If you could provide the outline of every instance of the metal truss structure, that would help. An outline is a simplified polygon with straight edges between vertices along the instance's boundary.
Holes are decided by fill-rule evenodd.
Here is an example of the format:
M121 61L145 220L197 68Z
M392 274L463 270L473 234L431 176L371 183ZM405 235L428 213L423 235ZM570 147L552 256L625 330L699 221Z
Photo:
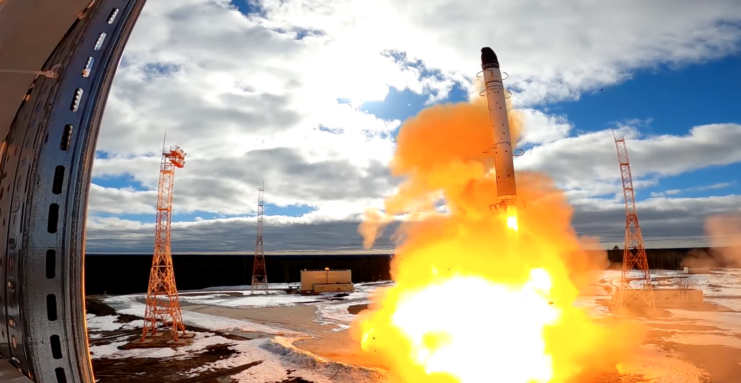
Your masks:
M256 291L262 290L267 293L268 289L268 284L265 260L263 248L263 231L264 209L264 200L263 196L264 190L264 185L260 187L258 194L258 204L257 227L257 235L255 248L255 252L251 282L251 295Z
M159 321L165 326L170 325L174 341L178 342L178 331L185 332L175 279L171 249L171 228L172 208L175 174L175 169L184 167L186 153L179 146L171 146L168 151L163 148L160 171L155 229L155 243L146 303L145 316L141 341L144 342L148 334L156 335Z
M615 305L617 309L622 309L628 306L635 297L640 297L643 302L651 308L655 308L655 302L648 263L642 234L638 219L631 171L626 143L623 137L615 137L615 141L621 173L626 213L626 223L623 262L620 283L615 299Z

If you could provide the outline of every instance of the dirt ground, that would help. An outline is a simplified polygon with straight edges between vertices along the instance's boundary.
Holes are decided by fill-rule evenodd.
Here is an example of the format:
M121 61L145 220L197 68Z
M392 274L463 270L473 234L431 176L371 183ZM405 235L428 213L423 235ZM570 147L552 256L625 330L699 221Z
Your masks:
M381 367L359 357L359 345L352 338L349 331L333 331L337 326L320 324L316 322L316 308L312 305L303 305L287 307L257 308L243 309L218 307L203 305L189 305L183 309L236 319L245 319L276 327L281 327L296 331L311 333L315 338L296 342L295 346L325 358L339 362L368 367ZM649 381L640 376L624 375L612 371L599 373L593 376L576 379L573 383L648 383ZM352 314L356 314L366 307L352 306L347 310Z
M692 382L711 383L741 383L741 348L719 345L688 344L671 341L673 336L704 336L718 334L728 335L728 328L717 327L713 322L676 317L668 310L659 310L657 314L648 316L638 313L637 319L643 321L649 330L644 343L667 353L666 357L678 358L705 371L707 376ZM370 367L378 367L358 358L359 346L351 337L349 331L338 331L337 325L317 323L317 307L312 304L307 304L284 307L256 308L232 308L203 305L183 304L183 310L264 324L273 327L311 334L314 338L297 342L295 346L325 358L339 362ZM195 378L186 378L173 372L186 371L194 367L228 357L233 351L223 345L214 345L197 357L183 361L164 362L167 368L162 368L162 361L142 360L94 360L96 378L100 379L99 383L140 382L235 383L230 376L253 366L249 365L214 372ZM579 379L572 383L647 383L657 381L651 377L640 374L621 374L609 371L587 379ZM94 301L87 304L89 309L104 315L110 315L116 312L104 304ZM348 307L348 313L356 314L366 308L361 304ZM290 378L281 382L269 383L313 383L299 378ZM90 342L99 344L121 334L110 334L103 338L94 339ZM705 312L709 310L730 311L726 308L703 307L693 310ZM133 371L165 371L159 375L150 373L137 375ZM741 341L741 331L730 336ZM131 320L140 318L123 316L118 320ZM190 331L200 331L191 327ZM140 335L132 333L132 338ZM685 383L680 379L676 383Z
M315 305L302 305L283 307L253 308L246 309L242 308L233 308L204 305L181 304L181 308L184 310L203 313L211 315L234 319L247 320L256 323L269 325L273 327L308 333L313 335L322 333L336 328L336 326L314 322L316 309Z
M689 323L679 320L672 323L648 323L649 333L645 343L658 345L662 350L678 352L687 361L708 372L707 383L736 383L741 382L741 349L733 347L718 345L691 345L663 340L676 334L687 335L701 335L710 332L723 332L723 328ZM741 333L736 333L735 337L741 340Z
M323 357L339 362L368 367L380 367L358 358L359 345L351 337L348 331L335 331L338 327L334 325L316 323L316 305L301 305L285 307L255 308L246 309L218 307L203 305L182 305L182 309L235 319L246 320L275 327L311 334L315 338L295 343L297 347ZM355 314L361 310L357 308L352 308Z
M221 344L207 346L204 351L186 359L142 358L110 359L105 358L99 359L91 354L96 383L222 383L238 383L231 377L241 372L262 363L262 361L257 361L239 366L208 372L192 377L185 377L184 372L231 356L236 353L229 345ZM108 345L115 339L126 337L130 341L137 339L141 336L141 328L130 330L106 331L103 337L90 338L90 346ZM99 316L116 315L116 310L94 298L87 298L86 303L87 313ZM128 323L134 321L142 321L142 318L131 315L120 315L116 323ZM269 383L314 383L300 378L289 378L280 382ZM191 326L186 326L187 332L206 332L206 330ZM235 335L216 332L221 336L232 339ZM246 340L242 337L235 337L241 340Z

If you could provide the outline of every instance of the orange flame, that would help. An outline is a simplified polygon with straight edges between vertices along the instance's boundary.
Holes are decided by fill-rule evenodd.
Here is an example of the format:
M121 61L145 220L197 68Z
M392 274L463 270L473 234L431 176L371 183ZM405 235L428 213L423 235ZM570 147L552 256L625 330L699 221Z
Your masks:
M518 231L517 209L515 206L514 206L508 206L507 211L507 227L515 231Z
M385 200L385 212L369 210L359 230L364 236L366 247L370 247L383 226L399 215L406 214L405 220L393 237L398 243L390 271L397 285L375 293L369 309L357 317L351 329L352 336L360 344L368 363L389 369L407 383L477 383L494 380L510 383L561 382L596 371L610 370L640 342L640 332L630 323L603 324L573 306L580 289L590 281L589 270L603 266L607 255L602 251L597 258L582 249L586 239L579 239L570 225L572 210L564 196L545 175L528 172L517 173L518 200L527 201L527 208L521 215L513 205L502 215L490 212L489 207L497 197L492 158L484 151L493 139L485 103L475 102L432 106L406 122L397 136L397 148L391 167L394 175L407 177L397 193ZM511 125L521 127L518 114L510 112ZM441 214L436 208L442 200L449 209Z

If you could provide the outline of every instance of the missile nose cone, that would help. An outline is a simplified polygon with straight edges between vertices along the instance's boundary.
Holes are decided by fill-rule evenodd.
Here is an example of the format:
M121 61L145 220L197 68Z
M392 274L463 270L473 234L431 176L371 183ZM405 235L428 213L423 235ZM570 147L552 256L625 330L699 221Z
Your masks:
M493 68L499 68L499 63L496 55L492 49L488 47L481 48L481 55L482 69Z

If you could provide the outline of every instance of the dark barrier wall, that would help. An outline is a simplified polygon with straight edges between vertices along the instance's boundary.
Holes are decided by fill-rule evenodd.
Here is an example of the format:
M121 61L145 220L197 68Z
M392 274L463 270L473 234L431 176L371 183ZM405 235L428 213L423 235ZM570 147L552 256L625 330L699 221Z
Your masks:
M299 282L301 269L322 270L326 267L333 269L351 269L354 283L391 279L389 271L390 255L384 255L282 256L281 255L265 256L269 282ZM152 255L102 255L88 254L86 258L85 271L86 293L90 295L101 294L117 294L146 293L152 259ZM217 286L247 285L250 283L254 256L226 255L174 255L173 259L176 281L179 290L191 290Z
M390 255L344 255L316 256L312 255L292 256L271 255L266 257L266 264L269 282L299 282L301 269L322 270L326 267L333 269L352 269L353 283L367 282L391 279L389 269ZM173 259L177 285L179 290L193 290L216 286L249 285L254 257L237 255L174 255ZM86 258L86 293L91 295L107 293L116 294L145 293L147 288L152 255L99 255L89 254ZM650 268L669 269L680 269L683 260L689 256L709 256L712 252L708 249L646 249ZM608 250L608 258L611 263L621 263L623 251Z

